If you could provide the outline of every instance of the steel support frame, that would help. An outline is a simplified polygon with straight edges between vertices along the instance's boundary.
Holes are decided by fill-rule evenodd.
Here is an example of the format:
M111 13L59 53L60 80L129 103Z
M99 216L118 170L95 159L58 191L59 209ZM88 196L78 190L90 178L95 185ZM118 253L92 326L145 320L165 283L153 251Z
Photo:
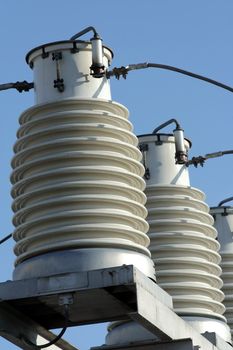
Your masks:
M9 305L4 302L0 302L0 335L7 340L20 348L26 350L35 350L35 347L29 346L23 339L28 339L34 344L39 346L40 345L45 344L53 340L57 336L49 331ZM76 350L78 349L62 339L60 339L56 344L50 346L46 348L49 350Z
M0 283L0 326L0 334L21 348L27 350L32 350L22 339L22 335L32 341L39 335L49 340L53 335L47 329L64 327L65 322L63 304L59 301L66 299L70 301L68 326L73 326L125 319L132 319L167 343L171 348L173 340L191 339L194 347L198 346L200 350L232 350L231 346L224 341L218 342L221 346L217 347L204 337L173 312L171 297L152 281L132 265L123 265L123 266L85 272L71 273L38 278ZM55 348L49 349L76 350L70 344L60 341Z
M179 340L175 340L167 342L166 342L144 341L135 343L120 345L122 346L107 346L93 347L89 350L197 350L200 348L196 347L193 347L193 344L191 339L181 339Z

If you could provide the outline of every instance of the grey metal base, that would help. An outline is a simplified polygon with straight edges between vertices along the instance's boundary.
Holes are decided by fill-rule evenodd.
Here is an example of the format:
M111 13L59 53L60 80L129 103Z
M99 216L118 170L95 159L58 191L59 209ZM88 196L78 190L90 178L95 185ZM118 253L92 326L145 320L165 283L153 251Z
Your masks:
M146 275L148 277L155 281L155 273L154 264L151 258L140 252L130 251L130 250L106 248L82 248L84 249L72 250L68 250L53 252L33 257L16 266L13 275L13 280L17 280L34 278L54 275L56 274L78 272L88 271L125 265L133 265Z
M118 345L110 346L105 346L105 345L98 347L93 347L89 350L199 350L199 346L195 347L194 348L193 343L191 339L182 339L180 340L174 340L167 342L158 342L154 340L152 341L142 341L134 343L130 342L127 344Z
M229 343L231 343L231 336L230 329L226 322L226 321L216 318L207 317L199 316L181 316L183 320L187 322L195 329L200 333L206 333L204 332L212 333L212 332L216 334L222 338L224 340Z
M120 345L132 342L147 341L162 341L159 337L150 332L139 324L130 320L128 321L114 322L108 326L108 333L106 336L106 346L113 346ZM200 316L181 316L183 320L184 320L195 329L199 333L213 333L221 337L226 343L231 343L231 336L230 329L226 322L220 319Z
M105 342L107 346L116 346L116 345L120 346L120 345L132 342L146 341L150 340L153 341L158 340L160 339L139 324L131 320L127 321L115 322L108 327L108 333L105 339Z

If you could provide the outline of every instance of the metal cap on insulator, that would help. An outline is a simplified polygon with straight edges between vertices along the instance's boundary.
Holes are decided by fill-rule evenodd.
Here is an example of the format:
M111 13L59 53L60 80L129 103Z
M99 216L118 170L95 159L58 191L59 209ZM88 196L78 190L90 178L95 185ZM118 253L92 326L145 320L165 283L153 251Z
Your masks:
M188 168L185 164L175 162L175 155L177 151L174 135L170 134L160 134L156 133L156 134L139 135L139 146L142 153L142 162L145 169L145 173L144 177L148 186L151 185L160 184L170 185L172 184L188 186L190 185ZM184 140L185 152L182 152L186 154L191 146L191 142L187 139Z
M98 34L96 33L92 39L91 37L92 51L92 66L90 67L91 71L91 75L96 78L102 78L105 73L105 67L103 63L103 53L102 40Z
M173 132L175 140L175 144L176 152L175 154L176 164L184 164L186 163L188 159L185 145L184 136L184 130L179 127L177 127Z

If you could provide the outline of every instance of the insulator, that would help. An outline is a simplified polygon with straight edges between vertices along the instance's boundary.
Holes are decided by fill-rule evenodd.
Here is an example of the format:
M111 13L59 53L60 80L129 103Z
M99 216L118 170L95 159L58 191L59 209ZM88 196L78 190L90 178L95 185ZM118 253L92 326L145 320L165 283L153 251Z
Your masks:
M233 337L233 239L232 241L233 233L233 207L227 206L223 206L219 207L212 207L210 211L214 218L214 225L218 232L218 241L220 244L220 254L222 259L220 265L222 269L222 273L221 277L223 281L223 285L222 290L224 292L225 296L223 303L224 303L226 310L224 314L226 318L231 331L232 339Z
M149 227L148 235L151 242L149 247L155 266L158 284L172 296L174 309L176 313L191 322L194 327L200 331L214 331L229 342L230 336L224 315L225 308L222 302L224 294L221 290L222 285L220 265L219 244L216 240L217 232L213 225L213 219L209 213L209 208L204 202L205 195L201 191L190 186L188 168L184 165L176 164L174 157L176 150L174 137L169 135L141 135L139 139L139 144L147 145L148 149L146 157L150 176L146 181L146 190L148 215L147 220ZM189 142L185 139L184 144L186 154L189 148Z
M20 127L17 134L18 139L14 147L15 156L12 161L13 172L11 176L14 215L13 222L16 227L13 236L16 242L14 250L17 257L15 262L14 279L30 278L66 272L86 271L129 264L134 265L146 275L155 280L154 266L148 249L149 239L147 235L148 225L145 219L147 212L145 205L146 198L143 192L145 185L143 178L144 168L140 161L141 157L136 136L132 132L132 126L128 119L128 110L123 106L111 100L109 83L106 77L95 79L90 74L92 59L91 43L72 40L46 44L30 51L26 58L34 74L35 93L37 105L25 111L20 118ZM103 46L103 62L106 68L111 63L112 52Z
M222 302L224 295L221 289L222 285L220 264L219 244L216 240L217 233L213 225L213 219L209 213L209 207L204 201L204 192L190 186L188 169L185 165L177 164L175 158L176 149L174 135L154 134L152 135L144 135L139 137L139 146L142 152L142 162L149 176L145 177L148 215L147 220L149 225L150 249L155 265L157 284L172 296L174 311L201 333L208 332L216 332L227 341L230 341L230 332L223 315L225 308ZM106 341L109 346L118 342L123 343L130 341L156 339L151 333L145 332L133 321L125 323L114 323L110 325ZM185 139L184 144L186 154L191 143Z

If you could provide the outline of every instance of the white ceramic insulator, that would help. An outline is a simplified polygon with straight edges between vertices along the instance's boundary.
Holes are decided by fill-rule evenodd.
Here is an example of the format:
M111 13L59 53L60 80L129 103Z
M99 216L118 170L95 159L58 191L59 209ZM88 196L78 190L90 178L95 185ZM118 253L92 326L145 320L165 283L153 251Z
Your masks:
M28 64L32 67L34 78L35 103L38 104L67 99L72 98L96 98L111 99L110 84L106 76L97 79L90 74L90 68L92 65L92 44L89 42L62 41L43 45L30 51L26 58ZM101 53L102 62L107 70L111 62L113 54L108 48L104 47ZM58 88L54 87L54 83L58 78L63 79L64 91L60 92ZM93 40L96 47L96 40ZM97 55L101 55L98 51ZM55 58L57 54L58 59ZM98 59L98 57L93 58Z
M154 273L153 266L148 249L149 239L147 235L148 225L145 219L147 212L144 206L146 198L143 192L145 185L143 178L144 168L140 162L141 154L137 147L137 138L132 132L132 124L127 120L128 112L122 105L104 100L96 99L77 99L57 102L34 107L23 113L20 118L21 127L18 132L18 140L14 147L15 155L12 162L13 170L11 178L13 185L12 194L14 198L13 209L15 213L13 221L16 228L14 232L16 260L16 267L34 257L53 252L73 250L93 251L92 258L97 249L105 248L112 249L118 249L120 255L126 252L134 252L137 260L137 254L151 261L151 267L144 267L142 261L138 260L139 268L151 277ZM105 267L104 254L102 258L96 254L95 265ZM121 264L129 264L133 262L129 259L122 258ZM112 266L117 266L112 255ZM88 270L91 266L83 266L83 270Z
M216 239L217 233L213 225L213 219L209 212L209 207L204 201L204 196L203 192L190 186L188 168L184 165L175 164L175 157L176 149L173 135L156 134L139 136L139 143L142 154L142 161L146 169L146 188L149 230L150 244L149 248L155 263L157 282L162 288L172 296L174 309L181 317L201 333L214 332L229 343L231 340L229 328L223 315L225 308L222 302L224 295L220 289L222 285L220 264L219 245ZM120 323L114 322L109 328L109 332L106 338L107 345L155 339L157 338L140 328L135 322ZM184 143L186 154L190 144L186 139ZM154 310L157 316L160 310Z
M221 263L222 273L221 277L223 281L223 287L222 289L225 295L224 301L223 302L225 306L226 310L224 315L231 330L231 334L233 338L233 207L226 207L217 207L211 208L211 213L214 217L215 221L214 225L218 232L218 240L220 244L220 254L222 259Z
M201 322L197 317L210 318L225 321L223 315L225 308L222 302L224 295L221 290L222 282L220 277L221 271L219 264L221 259L218 252L219 244L216 240L217 232L213 225L213 219L209 212L209 208L204 202L204 194L199 190L189 186L188 168L182 165L175 164L175 150L174 137L167 135L144 135L139 138L139 143L149 150L144 155L146 158L146 166L149 170L149 177L146 181L146 188L148 216L147 220L150 227L148 233L151 242L149 246L155 265L157 280L158 284L173 297L174 310L181 316L191 316L192 320L196 317L199 323L198 328L203 329ZM189 145L186 140L186 152Z
M148 215L147 219L150 227L148 234L151 240L150 249L156 268L157 276L157 280L161 287L167 291L173 297L174 309L180 314L185 314L222 315L225 309L221 303L224 296L220 289L223 283L219 277L221 270L217 267L220 261L220 257L218 253L219 248L219 244L216 240L216 230L212 227L213 221L211 215L208 214L208 208L203 207L203 202L196 197L197 190L188 187L184 196L185 188L181 186L181 195L177 193L180 187L176 186L174 191L172 185L163 187L164 192L161 196L161 186L155 186L149 186L146 190ZM157 187L159 194L155 193Z

